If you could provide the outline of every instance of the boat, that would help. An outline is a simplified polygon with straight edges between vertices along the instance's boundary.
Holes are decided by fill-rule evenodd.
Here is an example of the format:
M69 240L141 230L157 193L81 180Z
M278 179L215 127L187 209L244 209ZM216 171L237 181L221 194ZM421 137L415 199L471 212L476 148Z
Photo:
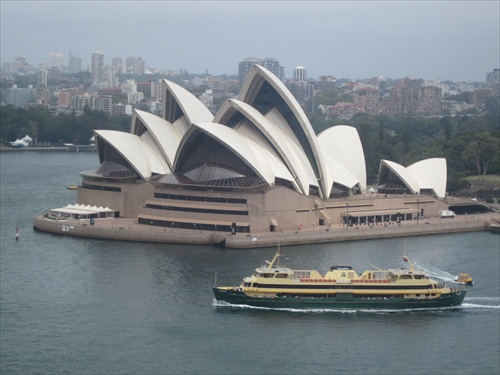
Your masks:
M473 285L474 282L471 276L468 274L464 272L458 275L455 281L459 283L465 284L468 285Z
M69 190L77 190L78 186L76 185L68 185L67 188Z
M279 249L272 261L266 261L265 265L258 267L253 275L244 278L239 286L215 286L213 290L217 304L243 305L251 307L313 309L353 309L357 310L372 309L390 310L395 309L436 308L456 306L462 305L467 290L456 288L452 288L445 284L441 284L427 276L423 271L417 270L406 254L403 258L410 268L392 269L382 269L375 267L358 275L351 266L332 266L323 277L317 270L294 270L279 264L279 258L283 255Z

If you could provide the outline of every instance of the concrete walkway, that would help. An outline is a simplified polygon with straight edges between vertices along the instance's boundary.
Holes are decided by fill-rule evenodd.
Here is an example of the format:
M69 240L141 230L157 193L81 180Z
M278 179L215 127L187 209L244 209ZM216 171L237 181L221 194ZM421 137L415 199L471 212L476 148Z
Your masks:
M44 218L43 214L37 215L34 220L34 229L58 234L92 238L145 242L191 244L216 245L222 245L228 248L250 248L267 247L292 245L327 242L349 241L363 239L386 238L445 233L452 233L489 230L491 224L499 221L499 214L487 214L465 215L451 219L429 218L406 222L371 226L365 225L348 227L344 226L333 226L328 230L324 227L317 227L313 230L303 230L292 232L254 233L239 233L232 235L225 232L206 231L171 228L139 224L134 219L118 218L95 219L95 225L90 225L90 220L86 219L51 220Z

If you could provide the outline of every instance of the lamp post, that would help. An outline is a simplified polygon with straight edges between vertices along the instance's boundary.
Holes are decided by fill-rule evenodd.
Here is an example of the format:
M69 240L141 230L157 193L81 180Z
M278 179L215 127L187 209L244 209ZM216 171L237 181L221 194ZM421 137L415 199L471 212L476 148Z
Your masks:
M349 228L349 220L350 222L349 217L349 203L345 204L347 205L347 219L346 217L347 231Z
M419 199L417 199L417 225L419 225L420 212L419 207Z

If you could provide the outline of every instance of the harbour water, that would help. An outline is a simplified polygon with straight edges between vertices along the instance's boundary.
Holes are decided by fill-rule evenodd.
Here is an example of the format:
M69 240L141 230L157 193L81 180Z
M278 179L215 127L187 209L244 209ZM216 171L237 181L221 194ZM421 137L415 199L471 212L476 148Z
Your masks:
M450 285L457 274L465 271L473 276L476 285L469 288L463 305L459 308L405 311L321 311L280 310L218 306L213 302L212 285L235 285L265 260L273 256L277 249L230 250L214 247L122 242L69 237L36 232L32 228L33 216L48 209L75 203L76 193L65 186L80 182L79 171L96 168L98 163L96 153L0 153L0 196L1 200L0 251L0 373L9 374L368 374L498 374L500 370L500 278L499 235L487 232L412 237L406 240L406 251L417 266ZM402 266L403 239L377 240L285 247L286 264L294 268L314 268L323 273L333 264L351 265L359 272L372 265L392 268ZM15 239L15 225L20 227L19 240Z

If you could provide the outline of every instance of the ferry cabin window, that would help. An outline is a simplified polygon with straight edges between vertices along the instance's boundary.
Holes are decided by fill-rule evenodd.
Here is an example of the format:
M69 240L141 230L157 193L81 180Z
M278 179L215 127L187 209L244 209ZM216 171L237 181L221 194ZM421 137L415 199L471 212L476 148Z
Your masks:
M281 273L277 273L279 274L275 274L275 278L287 278L288 276L287 274Z
M412 275L401 275L400 274L399 279L413 279Z
M382 280L390 278L389 277L389 272L385 271L374 271L373 274L373 278L376 279L382 279Z
M308 271L295 271L294 274L295 277L298 278L310 278L310 272Z
M274 274L270 273L257 273L258 278L259 277L268 278L273 278L274 276Z

